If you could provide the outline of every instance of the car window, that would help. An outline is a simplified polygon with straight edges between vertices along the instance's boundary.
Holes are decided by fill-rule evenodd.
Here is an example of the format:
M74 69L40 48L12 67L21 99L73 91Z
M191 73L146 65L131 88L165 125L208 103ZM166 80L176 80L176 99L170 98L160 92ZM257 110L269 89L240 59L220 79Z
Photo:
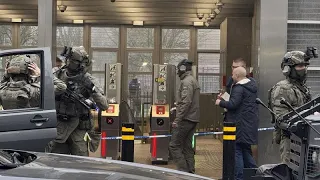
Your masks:
M41 60L42 54L40 51L39 53L23 54L13 54L4 55L0 56L0 107L2 111L6 110L23 109L27 109L40 108L41 98Z

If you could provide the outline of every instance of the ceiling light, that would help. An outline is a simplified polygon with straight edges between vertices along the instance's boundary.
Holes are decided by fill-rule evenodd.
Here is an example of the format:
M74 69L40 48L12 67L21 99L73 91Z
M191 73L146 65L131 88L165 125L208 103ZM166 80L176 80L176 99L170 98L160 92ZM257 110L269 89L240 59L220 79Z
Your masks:
M84 21L82 20L73 20L73 23L76 24L83 24Z
M11 21L14 22L22 22L22 19L20 18L12 18Z
M197 16L200 21L204 16L204 14L202 13L197 13Z
M203 26L204 24L204 22L200 21L196 22L194 22L194 26Z
M146 66L148 63L147 62L143 62L142 66Z
M215 6L219 6L218 7L225 5L223 3L219 2L215 4L217 5Z
M225 5L220 1L222 0L217 0L216 6L218 6L219 7Z
M210 13L212 14L209 14L209 18L212 19L214 19L216 15L214 13Z
M143 26L144 22L142 21L133 21L133 25L138 26Z

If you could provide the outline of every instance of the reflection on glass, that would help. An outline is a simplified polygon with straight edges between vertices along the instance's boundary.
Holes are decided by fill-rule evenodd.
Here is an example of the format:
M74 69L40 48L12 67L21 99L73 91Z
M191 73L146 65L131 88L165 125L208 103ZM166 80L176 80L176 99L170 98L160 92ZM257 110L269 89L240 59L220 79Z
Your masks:
M41 74L40 69L40 59L39 55L35 54L24 54L20 55L4 56L0 58L1 62L0 75L1 75L0 102L1 107L5 110L14 109L29 108L40 107L40 78Z
M205 75L200 75L199 73L198 78L199 84L201 89L200 92L203 93L218 93L220 88L220 81L219 76Z
M148 53L134 52L129 52L128 57L128 72L152 72L152 53Z
M141 108L142 104L147 103L151 103L152 95L152 73L145 74L133 73L129 73L128 76L128 93L127 91L128 97L128 102L131 109L134 114L135 117L141 117Z
M3 46L12 46L12 26L10 25L0 25L0 45Z
M190 29L162 29L162 48L165 49L189 49L190 47Z
M220 29L198 29L197 32L198 32L197 41L198 42L197 45L198 49L209 50L219 50L220 48Z
M117 63L117 52L109 52L93 51L92 56L92 71L105 71L105 66L106 62L108 64L113 63Z
M188 59L188 53L164 53L164 63L167 64L172 64L176 66L177 66L180 61L184 59Z
M198 53L198 72L201 73L219 73L220 71L220 54L218 53Z
M38 42L38 26L20 26L20 45L23 46L37 46Z
M154 29L152 28L127 28L127 47L130 48L153 48L154 46Z
M91 46L94 47L115 48L118 48L119 44L119 28L101 27L92 27L91 30Z
M56 37L57 45L58 47L71 46L82 46L83 44L83 27L73 26L58 26L57 28Z

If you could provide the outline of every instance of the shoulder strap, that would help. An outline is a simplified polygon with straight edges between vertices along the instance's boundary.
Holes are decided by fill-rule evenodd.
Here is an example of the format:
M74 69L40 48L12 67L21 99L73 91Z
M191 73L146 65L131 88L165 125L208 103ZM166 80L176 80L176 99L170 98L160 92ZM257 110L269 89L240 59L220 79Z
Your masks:
M306 99L306 102L309 102L311 99L311 95L309 90L308 87L304 86L306 85L295 84L295 85L304 95Z
M274 89L279 85L277 84L275 85L268 90L268 104L267 102L268 108L271 108L269 109L273 110L272 99L271 100L272 96L272 93ZM275 123L276 118L275 118L274 114L271 113L272 119L271 118L271 123Z

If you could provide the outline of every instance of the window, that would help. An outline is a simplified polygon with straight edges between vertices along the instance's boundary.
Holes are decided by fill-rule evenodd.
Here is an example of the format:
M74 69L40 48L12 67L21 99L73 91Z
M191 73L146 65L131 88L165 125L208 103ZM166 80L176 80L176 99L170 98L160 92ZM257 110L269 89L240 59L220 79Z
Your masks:
M38 26L20 26L20 46L37 46L38 44Z
M119 28L115 28L97 27L92 27L91 30L91 47L104 48L118 48L119 46Z
M107 52L93 51L92 54L92 71L100 71L104 72L105 70L105 64L116 63L117 61L117 52Z
M199 53L198 56L198 73L220 73L220 61L219 63L220 58L220 54L216 53Z
M128 57L128 72L150 72L151 74L152 70L152 53L133 52L129 52Z
M197 38L198 38L197 45L198 49L209 50L219 50L220 48L220 30L218 29L198 29L198 33Z
M12 46L12 26L10 25L0 25L0 46Z
M154 29L152 28L127 28L127 48L145 48L147 49L154 48Z
M220 64L219 60L220 58L220 54L214 53L198 53L198 77L201 90L201 93L216 93L219 91L220 85L219 76L220 68Z
M178 66L177 65L180 61L184 59L188 59L188 53L164 53L164 63L176 65L174 66Z
M100 83L100 85L104 86L105 82L105 64L117 63L117 52L107 52L93 51L92 54L92 75L98 79Z
M141 117L141 108L142 104L146 103L150 103L152 98L152 75L153 61L154 39L154 28L127 28L127 48L128 55L127 59L128 69L128 93L127 91L129 105L135 117L138 122ZM134 48L136 50L130 50Z
M56 39L57 43L57 47L72 46L82 46L83 44L83 27L73 26L58 26L57 29Z
M133 79L137 79L140 84L140 88L141 94L142 95L148 96L146 97L153 95L151 94L152 90L152 75L150 74L143 74L129 73L128 75L129 87L130 85L130 81L131 83ZM129 90L130 92L130 87Z
M162 49L189 49L190 47L190 29L162 29Z
M21 89L31 82L37 83L41 84L40 83L41 77L40 79L41 74L40 69L41 69L40 62L40 54L22 54L18 55L12 55L4 56L0 57L1 64L0 69L1 82L8 81L7 87L10 83L12 88L11 92L8 88L5 93L0 90L0 105L2 110L20 109L29 108L39 108L41 101L41 88L35 88L33 85L32 88L28 88L26 89L30 92L25 91L16 91ZM33 62L36 70L29 70L28 67L32 65ZM8 68L7 72L5 74L5 68ZM8 79L11 78L11 80Z
M219 51L220 47L220 29L197 29L197 38L198 60L198 79L201 89L201 93L218 93L220 88L220 81L221 77L220 70L220 55Z
M201 93L218 93L219 91L220 85L220 81L219 83L220 78L219 76L209 75L200 75L199 73L198 77L199 83L201 89Z
M120 37L119 34L119 28L115 27L91 27L91 45L92 67L92 75L96 77L99 81L102 86L106 85L105 84L105 64L117 63L118 54L119 42Z

